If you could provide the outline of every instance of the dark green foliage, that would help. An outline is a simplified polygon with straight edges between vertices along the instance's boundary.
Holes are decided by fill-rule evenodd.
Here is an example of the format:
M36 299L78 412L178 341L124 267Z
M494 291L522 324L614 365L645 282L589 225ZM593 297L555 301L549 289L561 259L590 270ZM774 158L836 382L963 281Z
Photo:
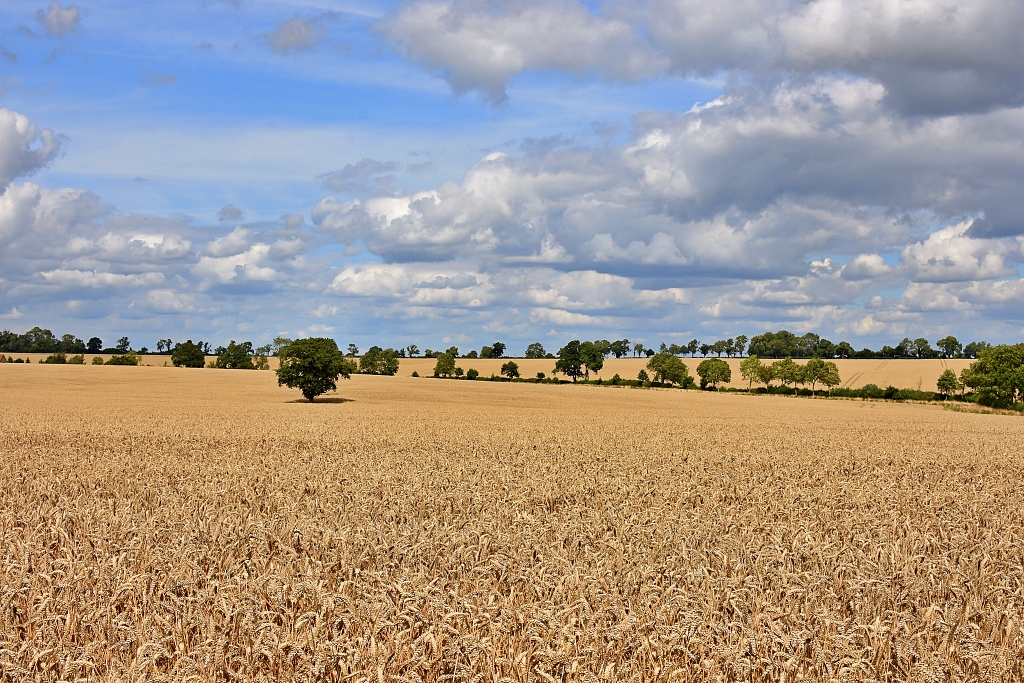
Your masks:
M128 351L119 355L113 355L110 359L106 361L105 365L109 365L136 366L140 365L140 357L133 351Z
M253 370L257 368L252 361L253 349L251 342L236 343L233 339L225 349L223 347L216 360L215 367L223 369L246 369Z
M419 375L417 371L413 371L411 375L413 377L419 377Z
M60 351L53 354L44 359L41 363L46 364L67 364L67 358L64 352Z
M454 375L455 371L455 359L450 355L445 353L438 356L433 373L435 377L450 377Z
M964 384L975 391L979 405L997 408L1009 408L1015 404L1024 401L1024 343L1015 345L1003 345L981 349L978 354L978 358L963 374Z
M509 380L520 377L518 364L513 361L508 361L501 366L500 373L510 379Z
M575 382L580 378L584 376L584 361L581 349L581 343L577 340L572 340L558 352L558 359L555 364L553 372L564 374Z
M699 364L696 371L701 381L701 388L705 388L709 384L716 388L719 383L729 383L731 379L731 368L727 362L718 358L711 358L703 361Z
M491 345L493 359L494 358L499 358L503 357L506 346L504 343L496 342Z
M276 371L279 384L299 389L308 401L313 402L315 397L327 392L336 390L338 377L349 379L351 374L357 370L354 362L344 357L333 339L323 338L308 338L294 341L280 351L280 366Z
M377 346L373 346L359 359L359 369L362 374L381 375L394 376L398 371L400 362L396 351L390 348L386 349L382 349Z
M647 369L652 371L654 381L669 384L682 384L688 376L688 370L685 364L675 355L669 351L657 354L650 358L647 364Z
M467 379L472 380L476 380L479 376L479 371L474 368L470 368L466 374Z
M103 343L101 339L97 337L93 337L89 339L87 345L87 349L86 349L88 353L99 353L103 347Z
M546 351L541 343L535 342L528 345L525 352L525 358L530 359L537 359L544 358Z
M190 340L176 345L171 357L172 363L175 367L202 368L205 364L205 357L202 350Z

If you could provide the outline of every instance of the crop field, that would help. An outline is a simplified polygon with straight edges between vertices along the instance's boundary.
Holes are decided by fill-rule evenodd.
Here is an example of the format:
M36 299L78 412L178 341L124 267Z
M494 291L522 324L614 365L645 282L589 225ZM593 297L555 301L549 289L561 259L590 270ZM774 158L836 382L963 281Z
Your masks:
M936 381L945 369L950 368L958 374L974 361L967 359L835 359L843 381L841 386L856 389L872 383L882 387L892 386L904 388L934 391ZM456 364L466 370L475 367L483 376L498 375L503 364L509 360L516 362L523 377L535 377L539 371L551 376L555 361L551 359L476 359L458 358ZM635 379L640 370L646 368L647 358L608 358L600 372L593 374L591 378L609 380L616 372L624 379ZM413 371L424 377L432 374L437 359L417 357L400 359L399 375L410 376ZM732 381L723 387L748 388L740 375L741 358L722 358L731 365ZM172 365L169 355L146 355L141 357L141 365L156 366ZM696 377L696 368L703 357L682 358L691 376ZM49 354L14 354L15 357L30 358L34 364L42 360ZM271 357L269 361L270 369L277 369L277 357ZM86 353L86 364L90 363L93 355ZM216 361L216 356L207 356L207 361ZM771 363L776 359L764 359L764 363ZM797 363L805 363L807 359L797 359ZM106 361L110 355L99 355Z
M0 680L479 681L1024 681L1024 418L947 412L938 406L653 390L355 376L314 405L276 384L273 373L137 367L43 366L0 366Z

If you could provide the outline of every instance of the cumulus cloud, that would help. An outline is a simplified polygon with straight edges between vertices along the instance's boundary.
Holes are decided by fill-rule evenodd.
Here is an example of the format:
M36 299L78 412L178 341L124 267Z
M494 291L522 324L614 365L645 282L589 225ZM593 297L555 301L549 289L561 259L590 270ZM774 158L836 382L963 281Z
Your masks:
M407 3L380 26L381 30L405 57L444 73L455 92L477 89L493 102L504 101L507 81L522 71L559 70L579 76L595 71L612 80L635 80L652 76L665 69L669 63L641 39L638 27L613 16L597 16L576 0L547 0L540 2L477 0L446 2L429 0Z
M278 24L274 30L265 36L268 47L274 52L282 55L312 50L327 39L327 32L321 19L307 19L299 17L294 17Z
M809 0L805 2L761 2L754 0L654 0L598 3L595 11L579 0L422 0L407 3L380 25L384 34L403 56L444 74L455 91L478 90L485 98L501 101L508 81L525 70L555 70L579 76L596 71L609 80L639 80L662 74L709 77L736 72L758 82L771 82L797 74L847 73L872 80L884 86L887 105L909 115L938 115L1024 105L1024 6L1001 0L939 0L935 2L904 2L900 0Z
M924 240L907 246L902 250L900 257L908 272L908 277L916 282L940 282L996 279L1017 274L1016 270L1009 265L1008 260L1012 258L1021 259L1024 255L1021 251L1021 241L1014 241L970 238L967 233L971 225L970 221L943 228L932 233Z
M370 194L379 194L389 188L396 182L392 172L398 169L398 164L391 162L384 162L366 158L355 164L348 164L343 169L325 175L320 178L326 187L338 193L363 195Z
M53 0L45 11L41 9L36 12L36 19L43 27L46 32L52 36L59 37L67 33L75 33L81 30L79 8L75 5L70 5L62 8L58 0Z
M40 129L25 116L4 108L0 108L0 192L4 191L14 178L30 174L42 168L52 160L59 148L59 141L51 129Z

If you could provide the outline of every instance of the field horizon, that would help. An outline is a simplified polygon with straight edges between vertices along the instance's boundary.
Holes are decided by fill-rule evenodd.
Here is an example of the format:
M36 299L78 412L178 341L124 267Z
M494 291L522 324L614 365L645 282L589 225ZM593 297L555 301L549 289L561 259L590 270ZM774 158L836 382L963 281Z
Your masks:
M900 388L934 391L936 382L944 370L951 369L958 374L972 363L973 359L833 359L840 371L841 387L857 389L872 383L884 388L891 385ZM550 377L556 359L525 359L521 358L473 359L456 358L456 365L464 369L475 368L484 376L498 375L503 364L511 360L518 364L521 377L534 377L538 371ZM616 372L624 379L635 379L641 369L646 369L647 358L608 358L600 372L592 374L591 378L609 380ZM422 378L432 374L436 358L401 358L398 376L410 376L415 370ZM730 364L733 379L722 387L743 388L747 387L740 374L741 358L721 358ZM170 355L147 354L140 356L142 366L160 367L172 365ZM37 364L51 354L37 353L7 354L15 358L32 358L32 364ZM691 376L696 377L696 367L703 358L682 357ZM108 360L111 354L85 354L86 365L96 356ZM270 370L276 369L278 361L276 357L270 357ZM215 361L217 356L206 356L207 362ZM763 359L766 364L779 359ZM806 363L806 359L794 359L799 363Z

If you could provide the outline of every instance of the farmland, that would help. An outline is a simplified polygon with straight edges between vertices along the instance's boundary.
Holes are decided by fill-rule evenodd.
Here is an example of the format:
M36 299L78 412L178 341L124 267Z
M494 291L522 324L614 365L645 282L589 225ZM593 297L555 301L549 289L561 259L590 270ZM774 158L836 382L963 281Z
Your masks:
M969 359L839 359L835 361L843 380L841 386L856 389L870 383L885 387L891 385L896 387L934 391L936 381L945 369L950 368L958 374L972 363ZM647 358L605 359L603 370L592 375L593 379L602 378L606 380L617 374L626 379L635 379L639 371L647 366ZM475 368L484 376L499 374L501 366L510 359L477 359L457 358L456 363L465 370ZM430 358L400 358L399 375L408 376L415 371L421 376L430 376L437 360ZM556 360L548 359L515 359L522 377L534 377L538 371L550 376ZM732 381L723 387L747 388L741 377L739 367L741 358L724 359L731 365ZM142 365L155 366L171 365L170 355L144 355L139 357ZM692 377L702 357L683 357ZM12 354L16 357L29 358L36 364L49 354ZM109 355L86 354L87 365L95 355L105 360L110 359ZM277 368L277 357L269 359L270 369ZM216 361L216 356L207 356L207 361ZM776 359L764 359L768 364Z
M410 379L408 360L397 377L356 376L314 405L277 386L272 373L148 367L0 365L0 669L3 680L119 679L429 681L1021 680L1024 676L1024 481L1024 419L959 413L932 406L653 390Z

